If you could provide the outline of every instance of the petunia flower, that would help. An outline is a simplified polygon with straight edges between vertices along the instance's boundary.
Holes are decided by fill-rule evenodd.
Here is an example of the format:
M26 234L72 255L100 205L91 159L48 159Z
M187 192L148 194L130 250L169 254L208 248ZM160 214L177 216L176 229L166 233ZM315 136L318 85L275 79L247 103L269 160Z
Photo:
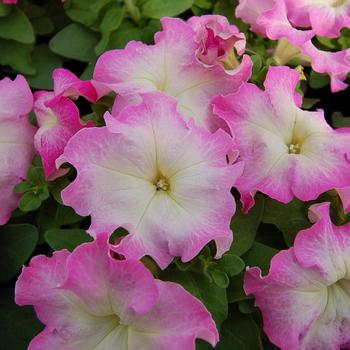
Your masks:
M287 67L270 67L264 84L265 90L263 91L253 84L244 84L237 93L218 97L214 101L214 112L225 120L229 126L234 137L241 159L245 162L244 172L235 184L245 199L246 194L258 190L277 200L286 203L296 197L304 201L316 199L320 194L331 189L349 186L350 182L350 164L346 154L350 146L350 140L347 134L331 128L325 121L323 111L319 110L314 112L302 110L300 95L296 94L295 88L299 80L299 73Z
M289 10L289 18L295 27L304 28L311 28L315 31L316 35L332 38L339 37L341 29L350 27L350 1L348 0L285 0Z
M311 41L315 34L315 30L302 30L293 27L288 17L289 13L283 1L275 3L277 4L270 10L265 12L259 17L258 22L265 27L267 35L270 39L277 40L288 40L289 43L300 48L300 54L301 54L308 58L314 71L315 71L321 74L328 74L331 79L331 91L336 92L344 89L348 86L344 81L350 71L350 49L343 50L335 52L323 51L317 48Z
M192 122L188 127L176 109L176 100L159 93L143 94L143 102L136 106L130 106L123 109L117 119L108 114L105 116L107 127L82 129L69 141L61 158L57 163L69 162L76 168L78 174L76 180L61 193L65 204L71 206L82 216L91 215L92 222L89 231L94 237L101 232L112 232L121 225L130 232L114 249L127 258L139 258L145 255L151 255L162 268L166 267L175 256L181 256L183 261L190 261L211 240L216 240L218 257L228 250L232 241L232 233L230 229L230 220L235 210L235 201L229 191L242 171L242 164L227 165L226 155L232 150L232 139L224 132L220 130L213 134L198 128Z
M207 67L211 67L216 65L220 65L225 69L227 73L235 73L234 69L238 67L240 63L237 58L237 54L241 57L245 51L246 42L245 35L239 32L239 29L235 26L229 23L226 17L218 15L205 15L199 17L195 16L191 17L187 22L192 27L196 34L197 47L196 54L197 60Z
M242 19L244 22L249 24L251 30L265 37L266 35L266 31L264 26L259 25L258 21L257 21L260 16L266 11L271 9L274 5L276 0L239 0L239 3L236 8L235 13L237 17Z
M1 205L0 212L0 225L5 224L9 219L13 210L17 207L20 196L14 193L14 186L25 179L26 179L28 170L35 152L33 144L34 140L35 127L30 124L28 115L32 108L33 102L33 97L30 89L26 81L23 76L20 75L13 81L8 78L0 79L0 185L1 189L0 198Z
M81 121L79 111L75 104L67 97L59 96L55 96L54 92L39 91L34 93L34 110L39 128L35 135L35 147L41 156L46 178L49 179L57 175L55 163L56 159L61 156L68 141L73 135L85 126L92 126L91 122L84 126Z
M81 245L71 253L66 250L56 251L51 258L41 255L35 256L28 267L24 267L16 284L15 295L16 303L20 305L33 305L39 319L45 325L45 329L31 341L28 350L100 350L104 349L155 350L171 349L195 350L195 338L200 338L215 346L218 340L218 333L213 319L202 303L177 284L154 279L150 272L138 260L117 260L111 257L109 251L108 236L102 233L94 242Z
M77 76L68 70L63 68L58 68L53 71L54 91L55 96L62 96L69 97L75 99L82 96L91 102L97 102L97 93L91 81L84 81L80 80Z
M112 90L126 99L130 97L131 105L135 99L134 94L159 91L177 99L179 110L186 120L193 118L197 125L213 131L217 128L210 104L213 97L219 94L225 94L236 91L242 83L248 80L251 74L252 63L248 55L244 55L240 64L228 72L220 65L208 66L198 61L198 38L191 25L177 18L162 18L163 31L156 33L155 38L155 45L147 45L143 43L133 41L128 43L125 49L108 51L98 59L94 73L94 83L100 95ZM242 52L241 43L237 43L240 52Z
M329 22L325 20L325 13L332 13L336 15L339 20L338 22L331 16L338 24L342 22L344 26L349 21L350 9L350 2L337 0L323 1L319 0L290 0L270 1L264 0L261 5L256 6L259 0L241 0L239 5L236 11L236 15L251 25L252 30L273 40L278 40L290 55L291 49L294 53L290 59L299 58L310 63L314 71L323 74L329 75L331 80L331 89L333 93L344 89L348 86L344 81L350 71L350 49L342 50L337 52L323 51L319 49L313 44L312 39L318 34L333 38L339 34L340 27L331 24L332 22L331 17ZM278 44L274 57L279 64L289 63L285 61L286 54L281 51L281 45Z
M5 4L17 4L17 1L19 0L2 0L2 3Z
M329 203L322 203L311 208L310 218L318 220L311 228L300 231L295 240L294 247L278 253L272 260L269 274L262 278L260 269L256 267L248 268L245 275L244 288L246 293L254 295L256 304L262 312L264 324L264 329L271 342L283 350L337 350L350 348L350 225L336 226L331 222L329 215Z

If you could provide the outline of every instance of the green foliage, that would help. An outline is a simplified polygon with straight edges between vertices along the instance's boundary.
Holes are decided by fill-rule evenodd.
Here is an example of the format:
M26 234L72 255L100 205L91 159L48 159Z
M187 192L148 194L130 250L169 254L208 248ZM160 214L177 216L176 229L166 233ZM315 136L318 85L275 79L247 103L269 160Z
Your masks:
M319 74L312 70L310 74L309 83L310 87L314 89L319 89L329 85L330 81L329 77L328 76Z
M33 88L44 89L53 89L52 73L54 69L62 66L62 62L61 58L54 54L49 48L46 44L42 44L35 47L32 53L33 64L32 64L37 74L27 76L27 80Z
M45 180L45 176L40 159L41 158L35 158L32 165L28 171L27 180L15 186L15 193L23 193L19 203L19 207L22 211L26 212L33 211L39 208L42 202L49 198L49 194L48 185Z
M191 8L193 4L194 0L179 0L175 1L171 0L146 0L142 7L141 13L143 17L147 17L152 18L159 19L165 16L176 16L182 13Z
M35 249L38 239L38 232L35 226L27 224L20 224L16 225L7 225L4 227L0 228L0 283L7 281L14 277L23 265L29 258Z
M343 116L342 113L338 112L334 112L332 116L332 124L334 128L350 127L350 118L348 117Z
M311 226L311 224L307 217L307 205L299 200L295 199L289 203L285 204L269 198L265 202L265 207L264 214L262 220L263 222L275 225L283 234L286 244L289 246L293 245L294 240L297 233L301 230Z
M18 7L13 7L7 16L0 17L0 37L4 39L13 40L25 44L31 44L35 42L35 37L34 30L31 23L25 14Z
M261 195L257 195L255 199L256 203L254 207L246 214L241 212L241 207L240 203L238 203L236 212L232 219L231 224L231 228L233 232L234 236L234 242L229 252L240 256L249 250L255 240L255 236L263 215L264 209L264 197Z
M226 291L224 288L220 288L217 284L208 280L203 274L187 271L181 271L173 268L162 273L161 277L162 279L179 283L189 292L201 300L211 313L218 327L226 318L228 313Z
M221 340L216 349L221 350L263 350L258 326L250 315L245 315L234 309L230 314L228 318L223 325L221 332Z
M43 329L43 325L38 321L32 308L33 307L19 307L14 302L14 294L13 289L4 287L6 288L0 288L0 320L1 328L0 326L1 349L21 350L27 349L28 344L33 337Z
M45 240L50 246L53 250L58 250L67 249L72 252L77 246L83 243L92 241L92 237L87 234L85 230L79 229L57 229L53 228L55 229L50 229L46 231L45 236Z
M95 57L94 48L98 41L98 35L92 31L85 27L79 24L74 23L69 25L56 34L50 41L49 46L51 50L55 53L64 57L74 59L85 62L88 62Z

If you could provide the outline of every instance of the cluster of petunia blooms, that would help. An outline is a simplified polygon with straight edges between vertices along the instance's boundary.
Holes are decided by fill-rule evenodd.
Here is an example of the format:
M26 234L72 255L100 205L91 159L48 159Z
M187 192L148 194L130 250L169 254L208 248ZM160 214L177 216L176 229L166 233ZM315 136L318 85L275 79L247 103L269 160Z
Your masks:
M188 19L162 18L162 31L156 33L154 46L132 41L123 49L106 52L98 59L92 81L82 81L66 69L56 69L53 74L54 90L32 93L23 77L19 76L13 81L6 78L0 81L0 166L1 200L0 223L5 225L19 202L12 188L24 179L35 152L41 156L47 181L65 174L64 162L76 168L77 176L61 193L64 204L73 208L79 215L92 217L89 232L96 240L79 246L71 253L65 250L54 252L52 257L36 256L22 272L16 284L16 302L20 305L33 305L39 319L46 327L29 345L29 350L136 349L195 349L195 339L200 338L215 346L219 339L215 323L203 304L179 285L155 279L139 259L146 255L152 257L163 270L179 255L184 263L194 258L208 242L215 240L218 259L230 248L233 238L229 223L236 209L231 190L234 186L240 193L244 212L254 207L254 195L258 191L285 204L295 198L309 202L330 189L338 189L348 210L350 178L350 135L348 129L332 129L325 120L322 109L312 112L301 109L302 97L295 91L301 75L287 66L270 67L262 90L249 82L253 63L245 51L245 36L223 16L210 15ZM265 331L271 341L283 350L333 350L350 347L350 225L334 227L329 216L329 203L322 203L310 207L310 219L315 225L298 233L294 247L279 253L273 258L268 276L263 277L258 267L247 268L245 279L245 292L255 296L257 305L262 311ZM350 1L241 1L236 13L251 24L253 29L273 39L286 38L310 58L314 69L331 75L333 90L344 87L346 53L318 53L309 39L316 34L335 36L343 26L350 26ZM117 93L113 109L105 114L105 127L82 122L74 100L80 96L94 103L109 92ZM119 241L110 243L109 236L118 227L124 227L129 233ZM29 122L28 114L34 108L38 127ZM293 26L311 28L302 31Z

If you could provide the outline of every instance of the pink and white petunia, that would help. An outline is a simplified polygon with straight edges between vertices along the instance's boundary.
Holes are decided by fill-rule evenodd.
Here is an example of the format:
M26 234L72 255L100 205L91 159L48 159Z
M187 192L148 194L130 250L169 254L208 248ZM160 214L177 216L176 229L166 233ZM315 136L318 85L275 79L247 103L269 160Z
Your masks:
M299 0L263 1L261 5L255 13L252 9L257 0L241 0L236 12L237 16L241 18L246 22L250 24L252 29L262 35L266 36L270 39L279 41L286 52L281 52L281 45L277 45L277 51L274 57L279 64L287 64L286 57L297 58L310 63L314 71L323 74L329 75L331 79L331 89L333 93L344 89L348 86L344 81L350 71L350 49L334 52L323 51L315 47L312 42L312 38L319 34L330 37L338 36L340 27L332 24L332 20L329 22L325 21L325 12L330 11L337 14L340 23L347 27L350 17L350 1L332 0ZM303 30L299 28L304 26Z
M58 68L53 71L54 90L55 96L62 96L69 97L75 99L82 96L91 102L97 102L97 93L91 81L84 81L80 80L77 76L68 70L63 68Z
M333 38L339 37L341 29L350 27L350 0L285 0L289 11L289 18L295 27L304 28L311 28L315 31L316 35Z
M24 267L16 284L15 295L16 303L20 305L33 305L39 319L47 327L31 341L28 350L100 350L104 349L135 350L143 349L148 350L194 350L196 337L207 341L214 346L218 341L218 333L213 319L202 303L185 290L178 284L156 280L139 260L117 260L111 257L107 234L101 234L94 242L81 245L71 253L65 250L55 252L51 258L42 255L34 257L31 261L29 267Z
M241 65L236 56L237 53L240 57L245 53L246 40L245 35L239 32L239 29L235 26L229 23L226 17L218 15L205 15L200 17L194 16L187 21L191 26L195 32L198 47L196 51L196 59L207 67L218 65L226 69L227 73L234 73L234 69Z
M49 179L57 175L55 162L58 157L62 155L65 147L69 139L77 132L85 126L93 126L89 123L84 126L81 122L78 108L69 98L61 96L55 96L54 92L39 91L34 94L34 110L39 128L35 135L35 147L41 156L46 178Z
M310 219L316 219L316 223L311 228L300 231L296 238L294 247L278 253L272 260L269 274L262 278L260 269L256 267L248 268L245 275L244 288L246 293L254 295L256 304L262 312L264 324L264 330L272 342L283 350L331 350L350 349L350 225L336 226L331 222L329 215L329 203L324 203L311 207Z
M14 193L14 186L25 179L26 179L28 170L35 152L33 143L36 128L32 126L29 120L28 115L32 108L33 102L33 97L30 89L24 77L20 75L13 81L8 78L0 79L0 186L1 190L0 197L1 206L0 211L0 225L5 224L9 219L13 210L17 207L20 196Z
M17 4L17 1L19 0L2 0L3 4Z
M220 65L208 66L198 61L199 42L196 34L191 25L177 18L162 18L163 31L156 33L155 38L155 45L146 45L140 42L131 41L125 49L108 51L101 56L97 62L94 73L94 83L100 95L111 90L126 98L130 97L132 104L135 99L132 95L136 94L159 91L177 99L179 110L186 120L193 118L198 126L213 130L217 128L210 104L213 97L219 94L225 94L236 91L242 83L248 80L251 74L252 63L248 55L244 55L240 64L229 72ZM242 53L242 41L235 43L239 49ZM220 32L219 36L224 39L224 34ZM236 39L241 34L237 33ZM215 40L219 40L218 35Z
M258 23L265 28L267 35L270 39L282 41L287 39L289 43L295 47L299 48L301 54L308 59L312 66L313 70L321 74L326 74L330 76L331 80L331 91L336 92L344 89L348 86L344 81L350 71L350 49L343 50L336 52L323 51L315 47L311 40L315 34L315 30L301 30L293 27L292 23L288 19L289 12L287 12L287 8L283 1L276 3L272 9L265 12L258 18ZM277 56L277 62L279 57Z
M235 11L237 17L242 19L244 22L249 24L251 30L263 36L266 36L266 32L265 27L260 25L257 21L260 16L266 11L272 9L275 3L275 0L239 0L239 4L236 8L236 13Z
M214 112L225 120L229 126L234 137L236 145L245 164L243 175L235 182L244 199L248 193L258 190L277 200L286 203L296 197L304 201L316 199L320 194L331 189L345 187L350 185L350 163L345 154L350 146L349 134L333 129L325 121L323 111L319 110L314 112L302 110L299 106L301 105L300 95L295 93L295 89L300 77L298 72L287 67L270 67L264 84L265 90L263 91L253 84L244 84L237 93L218 97L214 100Z
M225 157L232 149L232 139L224 132L220 130L213 134L198 128L191 122L188 127L176 109L176 100L161 93L143 94L143 101L140 105L125 107L116 119L107 113L106 118L107 127L82 129L69 141L59 163L66 161L72 164L77 170L77 179L62 192L62 197L65 204L71 206L82 216L91 215L92 220L89 231L94 237L101 232L112 232L119 227L123 227L130 232L114 249L127 258L139 258L145 255L150 255L155 259L161 268L167 267L175 256L181 256L184 262L193 259L209 241L216 240L218 257L228 250L232 241L232 233L230 229L230 220L235 210L235 203L230 191L236 179L242 172L242 163L229 165Z

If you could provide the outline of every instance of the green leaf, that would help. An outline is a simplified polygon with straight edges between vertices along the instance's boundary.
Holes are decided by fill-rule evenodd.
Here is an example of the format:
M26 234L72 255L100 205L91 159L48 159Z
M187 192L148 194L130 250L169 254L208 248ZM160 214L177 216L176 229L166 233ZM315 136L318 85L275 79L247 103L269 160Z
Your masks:
M121 29L116 32L116 36L115 40L110 40L114 43L111 46L111 48L124 48L129 41L134 40L139 41L142 39L143 31L141 28L135 27L131 27L133 28L129 28ZM111 38L112 39L113 35Z
M242 300L238 302L238 307L239 311L243 314L250 314L254 313L257 309L254 305L254 301L251 299L245 299L247 300Z
M45 239L52 249L56 250L67 249L70 251L72 251L78 246L83 243L93 241L92 237L87 234L85 230L79 229L51 229L45 232Z
M182 13L191 8L193 4L194 0L175 0L177 1L171 0L147 0L142 7L141 13L143 17L150 18L160 19L164 16L176 16Z
M223 271L219 269L210 269L208 272L216 285L221 288L227 288L229 284L229 279L226 273Z
M320 99L316 98L305 98L304 97L303 102L302 108L305 109L311 109L316 104L321 101Z
M118 29L121 24L124 17L124 9L120 6L114 7L108 10L105 14L100 25L100 30L102 34L102 38L101 39L96 46L95 49L96 54L99 55L105 51L108 46L110 38L112 32Z
M53 32L55 28L54 25L54 24L50 17L46 16L40 16L42 17L34 18L32 21L32 23L35 33L42 36L47 35Z
M40 166L32 165L29 170L28 173L28 181L34 184L41 185L46 183L45 180L45 175L42 166Z
M46 44L42 44L35 47L33 54L33 64L35 68L37 73L35 75L26 77L29 83L32 88L49 90L53 89L53 85L52 74L53 70L62 66L62 62L60 57L51 52L49 48Z
M244 273L240 273L240 274L230 278L230 283L227 289L227 294L228 302L231 303L244 300L251 298L250 297L246 295L243 289L243 285Z
M189 292L201 300L212 315L218 327L220 326L222 322L226 319L228 310L227 309L227 303L226 290L217 286L214 282L210 282L206 277L201 274L185 271L181 271L173 269L162 272L162 279L175 282L180 284Z
M244 269L245 265L244 261L239 257L235 255L228 253L221 258L221 259L217 261L217 266L219 266L227 275L231 277L236 275L238 274Z
M288 246L292 246L294 242L296 236L299 231L308 227L311 225L307 217L307 211L306 204L297 199L285 204L267 197L265 201L265 207L264 214L262 220L265 223L272 224L276 226L283 234L285 242Z
M261 56L259 55L252 55L251 58L253 62L253 70L252 75L254 75L258 74L261 70L263 66L263 60Z
M23 193L32 190L32 184L28 182L24 181L15 186L14 191L16 193Z
M317 40L323 45L327 48L330 49L335 49L337 48L336 44L336 40L330 38L317 36Z
M39 230L42 231L46 231L52 228L61 228L62 226L71 225L81 222L84 218L75 213L75 211L70 207L60 205L53 201L49 201L46 205L40 208L37 218Z
M14 40L21 43L28 44L32 44L35 40L35 36L33 28L29 20L25 14L17 7L14 7L9 15L5 17L0 17L0 37L10 40Z
M194 5L195 5L200 8L203 9L207 9L207 10L211 9L213 5L211 1L209 0L194 0Z
M229 253L240 256L245 253L252 245L254 241L257 230L261 221L264 210L264 197L259 194L255 196L255 206L246 214L241 213L241 205L239 202L237 206L236 212L231 222L231 230L233 231L234 239L232 246Z
M268 272L270 265L271 260L274 255L278 253L278 250L258 242L255 242L250 250L245 254L242 257L246 264L246 266L252 267L253 266L259 266L265 275Z
M330 84L330 80L329 76L319 74L312 70L311 70L309 82L310 87L313 89L319 89L324 87Z
M8 16L12 9L12 6L6 5L1 2L0 5L0 17Z
M98 34L79 24L74 23L69 25L56 34L50 41L49 44L50 49L55 53L65 57L82 61L88 62L95 57L94 48L98 41Z
M70 184L70 181L64 177L61 177L54 181L55 182L50 183L50 191L52 195L57 202L61 204L63 204L62 200L61 195L62 190Z
M350 117L346 117L341 114L343 113L338 112L334 112L332 116L332 124L334 128L337 128L350 127Z
M31 255L35 248L38 240L38 232L35 226L27 224L19 224L17 225L6 225L0 229L0 283L1 283L10 279L15 275Z
M9 65L14 69L22 73L27 74L35 74L35 69L32 62L31 54L33 49L33 45L29 45L20 43L12 40L6 40L0 38L0 48L1 46L0 63L2 65Z
M42 201L38 196L31 192L26 192L21 198L19 203L19 207L22 211L26 212L33 211L39 208L42 202Z
M72 0L67 2L66 9L66 14L75 22L81 23L86 25L90 27L95 24L99 16L102 9L111 2L116 0Z
M103 32L111 32L117 29L120 25L123 19L124 15L124 11L123 7L119 6L114 6L116 7L109 8L109 10L105 13L100 25L100 31Z
M9 288L0 288L0 320L1 328L0 326L1 349L12 350L22 350L27 349L30 341L43 329L43 325L37 320L33 308L28 306L23 307L17 306L14 302L14 290Z
M222 328L220 332L220 341L216 349L219 350L263 350L258 327L251 317L250 315L242 314L235 310L235 312L230 312L230 316L228 318L224 323Z
M37 5L25 0L21 0L21 9L25 12L29 19L34 19L45 15L46 10L44 7L40 6Z

